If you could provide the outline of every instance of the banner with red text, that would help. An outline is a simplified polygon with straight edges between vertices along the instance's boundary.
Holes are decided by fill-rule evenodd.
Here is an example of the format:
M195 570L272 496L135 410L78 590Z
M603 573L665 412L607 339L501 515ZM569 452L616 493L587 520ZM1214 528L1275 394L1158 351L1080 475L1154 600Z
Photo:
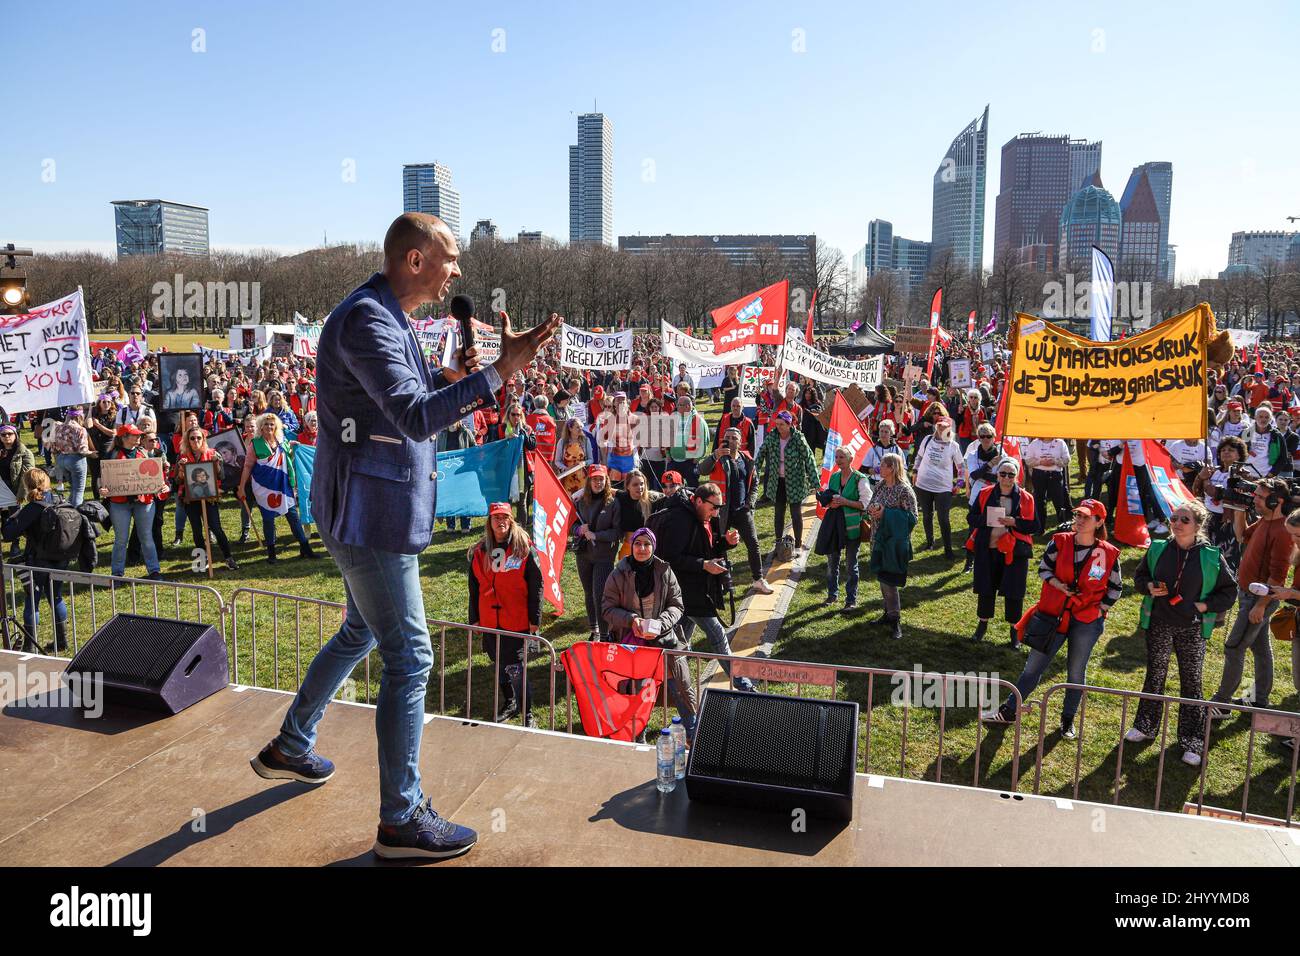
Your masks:
M82 292L79 287L74 293L21 314L0 316L0 407L11 413L87 404L96 399Z
M544 582L543 592L547 602L553 606L558 614L563 614L564 604L561 582L561 572L574 510L570 496L565 492L546 458L535 451L528 451L529 462L535 477L533 512L532 539L538 555Z

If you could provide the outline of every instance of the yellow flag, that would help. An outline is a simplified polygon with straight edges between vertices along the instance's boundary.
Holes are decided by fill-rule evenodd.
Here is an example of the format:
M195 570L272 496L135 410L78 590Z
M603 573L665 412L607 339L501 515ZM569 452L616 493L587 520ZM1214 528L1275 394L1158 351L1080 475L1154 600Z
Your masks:
M1005 434L1021 437L1159 439L1206 437L1207 381L1206 345L1213 312L1205 302L1136 336L1112 342L1095 342L1033 316L1018 313L1012 354Z

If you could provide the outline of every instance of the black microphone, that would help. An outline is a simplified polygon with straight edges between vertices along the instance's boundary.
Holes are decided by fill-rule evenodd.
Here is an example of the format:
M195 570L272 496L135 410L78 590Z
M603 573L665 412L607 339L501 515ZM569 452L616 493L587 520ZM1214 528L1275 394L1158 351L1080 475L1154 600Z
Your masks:
M475 346L472 322L475 308L473 299L469 296L464 294L458 294L451 299L450 310L452 315L460 324L463 348L466 352Z

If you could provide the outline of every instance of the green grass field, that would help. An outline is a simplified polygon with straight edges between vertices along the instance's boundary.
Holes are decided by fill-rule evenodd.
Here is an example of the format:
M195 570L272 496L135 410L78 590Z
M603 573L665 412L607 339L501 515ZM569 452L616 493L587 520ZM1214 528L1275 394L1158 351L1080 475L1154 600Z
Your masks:
M825 559L813 555L783 622L773 656L784 659L893 669L974 673L1015 681L1025 658L1006 644L1005 628L993 627L986 643L971 643L975 603L960 558L950 565L938 551L918 552L903 600L904 640L894 641L867 622L880 614L879 590L868 573L865 549L858 611L825 606ZM890 701L895 685L889 678L842 675L836 696L858 701L862 708L862 771L1010 789L1014 751L1012 730L978 724L976 708L902 707ZM318 646L335 631L340 617L334 607L244 594L237 596L230 639L236 647L237 680L243 683L293 690ZM1062 701L1058 692L1049 707L1040 792L1108 803L1113 799L1119 738L1133 720L1132 703L1125 723L1119 698L1096 693L1085 700L1083 732L1077 742L1063 741L1055 731ZM1259 733L1248 753L1249 722L1239 718L1214 726L1205 784L1206 804L1238 810L1249 763L1249 812L1275 817L1286 816L1291 757L1272 738ZM261 589L326 603L343 601L342 583L330 560L300 560L296 546L283 547L289 529L279 522L282 561L272 568L255 541L233 547L241 569L231 573L219 561L212 586L227 605L237 588ZM435 654L442 657L430 681L429 710L491 720L495 674L477 639L468 649L465 630L434 631ZM191 619L200 612L209 621L217 612L217 599L157 587L138 586L90 594L77 587L71 609L82 641L117 608ZM439 531L420 562L429 619L455 622L467 619L466 551L482 534L482 518L469 533ZM1140 691L1145 672L1145 643L1136 633L1138 601L1128 592L1112 614L1088 667L1090 685ZM1158 743L1125 746L1119 798L1123 805L1155 807ZM563 573L566 614L546 615L543 634L559 652L587 635L581 587L571 560ZM1158 806L1175 812L1197 796L1201 774L1179 762L1173 709L1167 717L1169 746ZM163 575L170 581L207 586L207 575L196 572L188 530L183 547L171 548L174 524L170 507L164 527ZM1287 644L1277 645L1273 707L1300 711ZM1022 722L1019 791L1032 791L1039 719L1031 715ZM539 656L530 670L537 721L549 725L549 664ZM372 701L378 687L378 654L372 656L369 675L360 667L346 695ZM1215 630L1204 668L1205 691L1212 692L1221 673L1223 630ZM568 708L563 674L556 677L556 727L564 730L570 715L579 733L576 708ZM228 498L221 506L222 524L233 545L239 534L238 504ZM774 540L772 507L764 505L757 514L761 543L769 550ZM1059 653L1034 699L1051 683L1065 680L1065 653ZM111 531L101 536L99 573L107 573ZM737 595L750 584L746 562L737 560ZM953 508L954 535L965 529L964 507ZM1122 562L1128 579L1140 552L1128 549ZM1168 692L1177 694L1177 664L1171 661ZM42 616L41 641L50 643L49 610ZM909 726L905 761L902 757L902 726ZM792 693L796 688L772 685L771 690ZM944 723L941 769L939 723ZM697 631L696 650L708 650ZM924 540L919 522L913 543ZM127 574L144 574L138 564Z

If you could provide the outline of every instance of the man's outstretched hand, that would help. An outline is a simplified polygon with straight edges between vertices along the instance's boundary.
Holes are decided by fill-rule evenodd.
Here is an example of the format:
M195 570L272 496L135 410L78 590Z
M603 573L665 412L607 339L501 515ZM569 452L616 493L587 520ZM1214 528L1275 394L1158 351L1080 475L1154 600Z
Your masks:
M501 311L501 347L500 356L494 364L503 381L507 380L515 373L528 367L541 348L551 340L559 329L564 319L556 313L552 313L546 321L527 331L519 333L512 332L509 316L505 311Z

